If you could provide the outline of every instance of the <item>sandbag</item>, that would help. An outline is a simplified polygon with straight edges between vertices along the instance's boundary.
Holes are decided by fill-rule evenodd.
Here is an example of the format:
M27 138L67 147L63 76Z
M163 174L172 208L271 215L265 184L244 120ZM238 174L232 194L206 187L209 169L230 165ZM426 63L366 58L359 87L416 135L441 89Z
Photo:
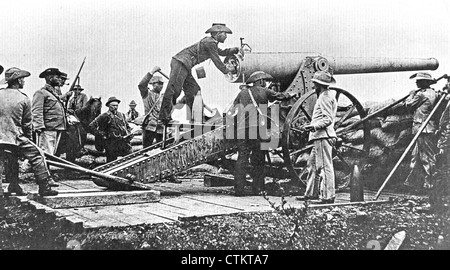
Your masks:
M401 145L408 144L408 141L410 141L411 133L411 128L409 128L399 132L395 132L391 133L385 132L380 128L376 128L376 129L371 130L371 137L375 139L379 144L385 147L400 147Z
M381 127L383 131L390 132L399 132L410 127L412 127L413 117L411 114L402 114L400 115L388 115L382 122Z
M370 114L379 110L395 102L396 100L391 98L380 102L372 101L365 102L362 104L364 109L367 113L368 114Z
M360 144L364 142L364 131L365 130L362 129L352 132L342 135L342 138L344 142L348 142L355 145L358 144Z

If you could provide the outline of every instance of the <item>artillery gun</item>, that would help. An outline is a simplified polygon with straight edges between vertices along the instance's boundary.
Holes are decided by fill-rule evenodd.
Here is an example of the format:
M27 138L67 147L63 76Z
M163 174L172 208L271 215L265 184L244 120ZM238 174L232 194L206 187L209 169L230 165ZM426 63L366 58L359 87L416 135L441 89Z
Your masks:
M302 184L305 165L297 161L312 148L308 143L308 136L297 128L310 120L316 97L312 82L313 74L319 70L326 70L335 75L386 72L429 70L435 70L440 65L436 59L382 58L329 57L316 53L254 53L241 50L239 54L226 58L225 63L234 67L236 73L228 76L229 83L241 83L255 71L263 71L272 75L275 79L273 86L279 92L294 92L298 95L296 99L279 103L280 124L278 133L280 137L279 143L271 149L272 153L281 157L284 165L270 168L286 172L282 174L274 173L276 175L286 175L296 183ZM185 124L177 126L177 131L182 130L176 136L171 138L168 147L160 149L161 143L148 147L117 160L96 168L95 171L128 179L131 182L138 182L146 184L174 175L200 164L218 161L227 164L227 157L236 152L235 144L227 140L226 136L229 132L225 120L218 123L200 125L196 124ZM364 108L353 94L341 88L331 87L338 101L338 110L335 127L338 135L338 143L334 146L334 152L336 164L335 169L350 169L351 165L347 160L349 155L367 152L370 147L369 132ZM356 130L360 130L365 138L362 146L358 148L346 144L345 135ZM96 184L116 189L127 189L126 185L113 185L104 180L95 179Z
M243 53L227 58L226 62L237 70L235 74L228 76L228 80L233 83L243 83L254 71L263 71L272 75L275 79L276 90L282 92L294 92L300 98L280 103L280 125L281 133L280 142L281 150L274 150L284 161L284 165L289 171L292 180L304 183L306 161L312 146L308 142L308 135L299 128L310 121L315 102L317 98L311 80L316 71L328 71L334 75L408 71L427 70L436 70L440 64L433 58L369 58L347 57L332 57L314 53ZM337 87L330 87L338 102L338 110L335 125L338 139L333 148L335 171L345 171L344 175L349 175L355 162L367 154L370 148L370 132L367 114L362 105L351 92ZM348 142L349 135L356 132L362 133L363 143L358 148L351 146Z

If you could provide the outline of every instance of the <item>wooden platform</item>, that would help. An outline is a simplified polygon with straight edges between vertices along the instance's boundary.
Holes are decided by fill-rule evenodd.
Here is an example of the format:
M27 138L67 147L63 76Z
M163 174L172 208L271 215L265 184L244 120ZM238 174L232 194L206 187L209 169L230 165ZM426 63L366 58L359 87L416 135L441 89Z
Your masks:
M230 187L205 187L202 179L183 179L183 184L165 183L154 184L155 190L160 191L161 196L159 200L152 200L152 202L142 202L135 204L106 205L70 207L69 199L65 201L65 208L53 205L45 205L46 201L30 200L25 196L19 197L22 204L31 204L34 208L46 213L53 212L54 215L67 220L75 226L83 228L96 228L106 226L126 226L142 224L151 224L173 222L178 222L196 217L233 214L235 213L273 211L267 200L261 196L236 197L225 193ZM114 195L114 192L107 191L88 180L69 180L59 182L61 186L54 188L60 192L59 198L85 198L103 194ZM332 206L346 205L350 203L350 197L348 193L338 193L335 202ZM285 197L288 207L300 208L304 206L303 202L295 200L295 196ZM37 186L33 184L22 185L26 192L37 193ZM386 203L391 196L398 196L398 194L383 194L376 203ZM374 199L374 192L365 192L366 204ZM279 205L281 201L281 197L268 196L268 200ZM313 208L331 206L329 205L309 205ZM48 196L47 201L55 200ZM118 196L124 192L117 192ZM5 189L8 184L4 184Z

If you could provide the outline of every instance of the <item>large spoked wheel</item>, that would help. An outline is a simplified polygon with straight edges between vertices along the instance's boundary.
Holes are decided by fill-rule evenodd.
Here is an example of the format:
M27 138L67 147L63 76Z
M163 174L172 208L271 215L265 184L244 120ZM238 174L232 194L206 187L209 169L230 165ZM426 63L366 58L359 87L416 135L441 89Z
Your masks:
M359 124L353 124L364 118L366 114L360 102L352 95L348 92L339 88L329 87L338 102L338 109L335 121L335 128L337 135L337 141L333 148L333 162L335 173L337 186L341 188L346 187L349 182L350 175L353 169L353 165L366 156L370 148L370 131L367 121L363 121ZM302 185L306 186L307 172L307 163L312 147L312 143L308 141L309 132L302 131L300 127L307 124L311 121L313 109L317 99L316 91L310 91L301 97L292 107L287 116L283 127L282 138L282 149L284 162L291 174L292 180Z

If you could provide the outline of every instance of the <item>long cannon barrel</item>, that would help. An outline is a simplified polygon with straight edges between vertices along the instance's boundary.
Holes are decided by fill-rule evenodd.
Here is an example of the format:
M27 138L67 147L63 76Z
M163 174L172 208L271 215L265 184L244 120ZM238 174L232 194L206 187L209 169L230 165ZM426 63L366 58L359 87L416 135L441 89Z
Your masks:
M422 59L424 58L359 58L351 57L329 58L327 57L331 67L333 68L335 74L347 74L368 73L391 72L426 70L436 70L439 66L438 60L434 58Z
M407 71L428 70L436 70L439 65L438 61L434 58L374 58L352 57L334 57L326 56L316 53L271 53L266 52L262 53L250 53L246 54L242 57L235 56L226 60L226 64L231 64L236 67L237 73L233 77L229 77L229 81L240 83L245 81L253 72L261 70L270 74L277 80L284 84L290 84L300 69L305 67L307 59L314 59L312 63L319 66L315 69L325 70L329 68L336 74L349 74L368 73L391 72Z

